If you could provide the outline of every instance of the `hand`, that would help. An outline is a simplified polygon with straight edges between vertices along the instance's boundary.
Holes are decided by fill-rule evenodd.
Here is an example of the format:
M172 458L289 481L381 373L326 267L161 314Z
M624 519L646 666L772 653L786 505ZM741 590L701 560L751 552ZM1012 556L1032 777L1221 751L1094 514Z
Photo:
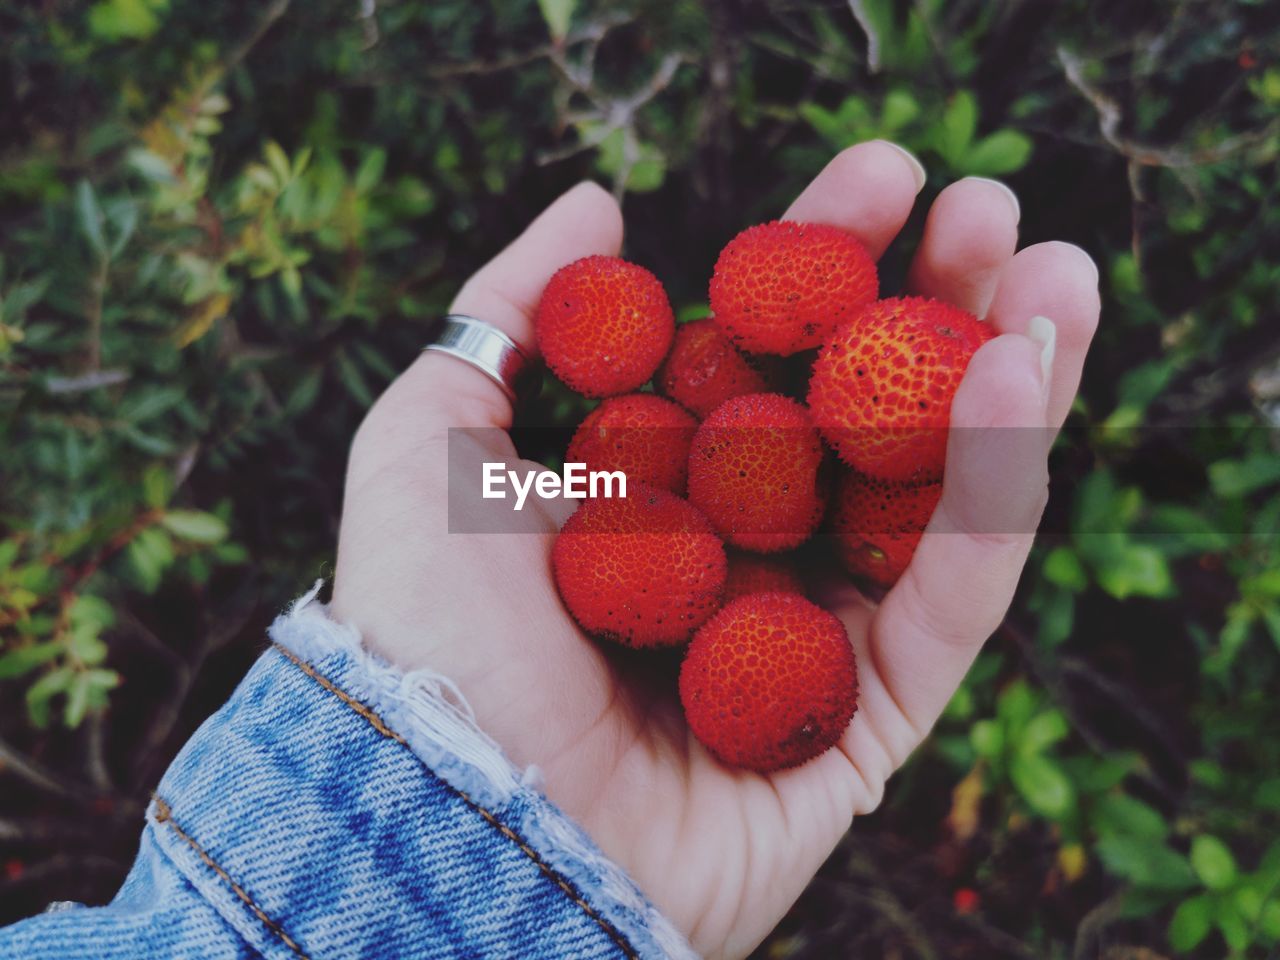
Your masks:
M549 564L550 545L565 513L527 503L521 515L527 533L467 535L447 533L447 428L509 427L512 411L502 391L482 374L445 354L425 353L381 396L357 434L351 455L334 590L334 615L358 628L370 646L405 669L427 667L454 680L486 730L518 765L539 765L548 796L620 864L705 956L741 957L764 938L801 892L856 816L876 808L888 778L924 738L1011 601L1047 494L1047 439L1068 413L1099 312L1096 268L1082 249L1063 243L1040 243L1015 254L1018 208L1011 193L987 180L969 179L951 185L935 200L909 277L912 291L945 299L987 318L1001 334L976 353L953 405L952 427L1036 427L1031 431L952 430L942 501L907 573L876 608L845 583L816 598L844 620L857 655L861 683L858 713L838 746L805 766L767 777L722 767L689 734L674 697L653 695L614 671L609 656L577 629L558 599ZM465 284L452 309L489 321L529 348L534 344L531 318L543 287L555 269L588 254L617 254L623 237L620 210L603 189L584 183L559 198L521 236ZM830 223L851 230L878 259L907 219L924 177L903 152L881 141L854 146L835 157L785 213L789 219ZM1047 379L1041 377L1042 344L1022 335L1035 314L1052 318L1058 331ZM1031 456L992 456L993 436L1037 436ZM495 430L483 459L517 461L507 434Z

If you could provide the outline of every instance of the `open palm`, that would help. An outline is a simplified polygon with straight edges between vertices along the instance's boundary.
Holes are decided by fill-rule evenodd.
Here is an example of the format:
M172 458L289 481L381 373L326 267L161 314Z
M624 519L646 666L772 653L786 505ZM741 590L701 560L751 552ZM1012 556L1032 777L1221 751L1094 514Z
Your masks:
M1048 439L1066 416L1098 317L1097 270L1080 248L1058 242L1033 245L1016 254L1018 203L998 184L970 178L947 187L935 201L908 280L913 292L940 297L988 318L1000 334L976 354L954 403L943 499L907 573L876 608L845 583L828 582L818 599L844 620L857 654L860 678L859 710L838 747L804 766L767 777L728 768L715 761L687 732L671 684L651 683L584 636L561 606L550 573L550 545L565 513L531 499L519 516L524 532L467 535L448 533L448 428L475 427L452 453L515 465L516 455L506 434L512 411L500 388L455 358L426 353L382 395L358 433L351 456L334 591L334 614L359 629L370 646L404 669L427 667L454 680L484 728L518 765L538 765L548 795L624 868L701 952L709 956L744 956L764 937L797 897L856 815L876 807L887 779L924 737L1010 602L1046 496ZM453 309L484 319L531 348L531 316L542 288L555 269L585 255L618 253L622 238L621 213L606 192L586 183L564 195L462 289ZM878 258L906 221L923 179L906 155L886 143L854 146L834 158L784 215L791 219L832 224L854 232ZM1056 345L1023 335L1037 314L1056 323Z

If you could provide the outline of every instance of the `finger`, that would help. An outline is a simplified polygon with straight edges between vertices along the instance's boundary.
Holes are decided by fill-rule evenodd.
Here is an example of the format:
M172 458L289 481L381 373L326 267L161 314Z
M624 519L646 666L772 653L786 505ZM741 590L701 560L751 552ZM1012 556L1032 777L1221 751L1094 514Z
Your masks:
M984 641L999 625L1013 596L1047 497L1046 401L1049 383L1042 370L1046 344L1021 335L1002 335L977 351L954 399L942 499L905 574L883 601L872 622L871 649L884 683L917 737L927 732L956 689Z
M828 224L853 232L876 260L880 257L907 220L916 196L925 183L925 170L911 154L896 145L877 140L847 148L832 159L793 203L784 216L788 220Z
M914 293L947 301L980 317L985 315L993 299L1001 270L1015 253L1020 212L1017 198L1009 188L995 180L972 177L951 184L938 195L928 214L921 243L908 274L908 288Z
M1051 318L1057 329L1057 345L1053 364L1051 393L1048 408L1048 424L1056 429L1062 425L1074 400L1088 348L1098 325L1100 309L1098 270L1091 257L1081 248L1069 243L1047 242L1028 247L1018 252L1003 269L987 318L999 332L1024 333L1032 317L1039 315Z
M536 351L532 318L545 285L558 269L578 259L595 254L617 255L623 232L621 212L615 200L598 185L584 181L558 198L515 240L466 282L454 301L450 311L474 316L499 328L531 355ZM509 427L512 411L503 389L481 372L455 358L430 351L421 355L391 389L415 409L417 416L450 427Z

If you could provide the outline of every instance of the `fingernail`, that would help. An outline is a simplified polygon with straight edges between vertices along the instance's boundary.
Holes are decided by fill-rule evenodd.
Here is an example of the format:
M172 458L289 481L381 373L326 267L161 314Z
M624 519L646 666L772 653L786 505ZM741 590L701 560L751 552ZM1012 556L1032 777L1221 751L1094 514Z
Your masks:
M1053 321L1043 315L1038 315L1031 318L1025 335L1042 346L1040 359L1042 388L1046 400L1050 391L1052 366L1056 350L1056 326Z
M988 184L997 188L1003 192L1012 206L1015 214L1015 222L1020 220L1020 205L1017 197L1013 190L1006 184L996 179L984 177L969 177L968 180Z
M926 182L927 176L925 168L915 155L900 145L887 140L880 139L873 142L884 144L892 148L902 155L911 167L915 180L917 194L922 189Z

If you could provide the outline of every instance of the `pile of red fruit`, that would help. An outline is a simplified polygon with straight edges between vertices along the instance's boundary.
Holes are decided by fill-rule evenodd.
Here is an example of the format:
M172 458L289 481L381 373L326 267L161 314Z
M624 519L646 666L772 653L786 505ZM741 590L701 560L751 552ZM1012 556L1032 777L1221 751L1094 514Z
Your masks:
M679 677L679 693L690 728L711 753L727 764L762 772L800 765L838 742L856 710L857 676L853 652L841 621L805 598L803 583L789 554L826 525L850 574L889 587L904 571L939 499L951 402L969 359L992 334L983 322L947 303L913 297L878 300L876 264L854 236L831 226L780 221L748 228L721 252L710 287L711 317L677 326L663 286L648 270L617 258L594 255L556 272L543 293L535 321L539 347L550 369L571 389L604 401L585 418L570 444L567 460L627 474L626 499L588 499L565 524L552 550L553 573L564 603L583 631L636 649L688 645ZM790 396L778 386L785 365L804 365L807 397ZM657 393L637 392L651 380Z

